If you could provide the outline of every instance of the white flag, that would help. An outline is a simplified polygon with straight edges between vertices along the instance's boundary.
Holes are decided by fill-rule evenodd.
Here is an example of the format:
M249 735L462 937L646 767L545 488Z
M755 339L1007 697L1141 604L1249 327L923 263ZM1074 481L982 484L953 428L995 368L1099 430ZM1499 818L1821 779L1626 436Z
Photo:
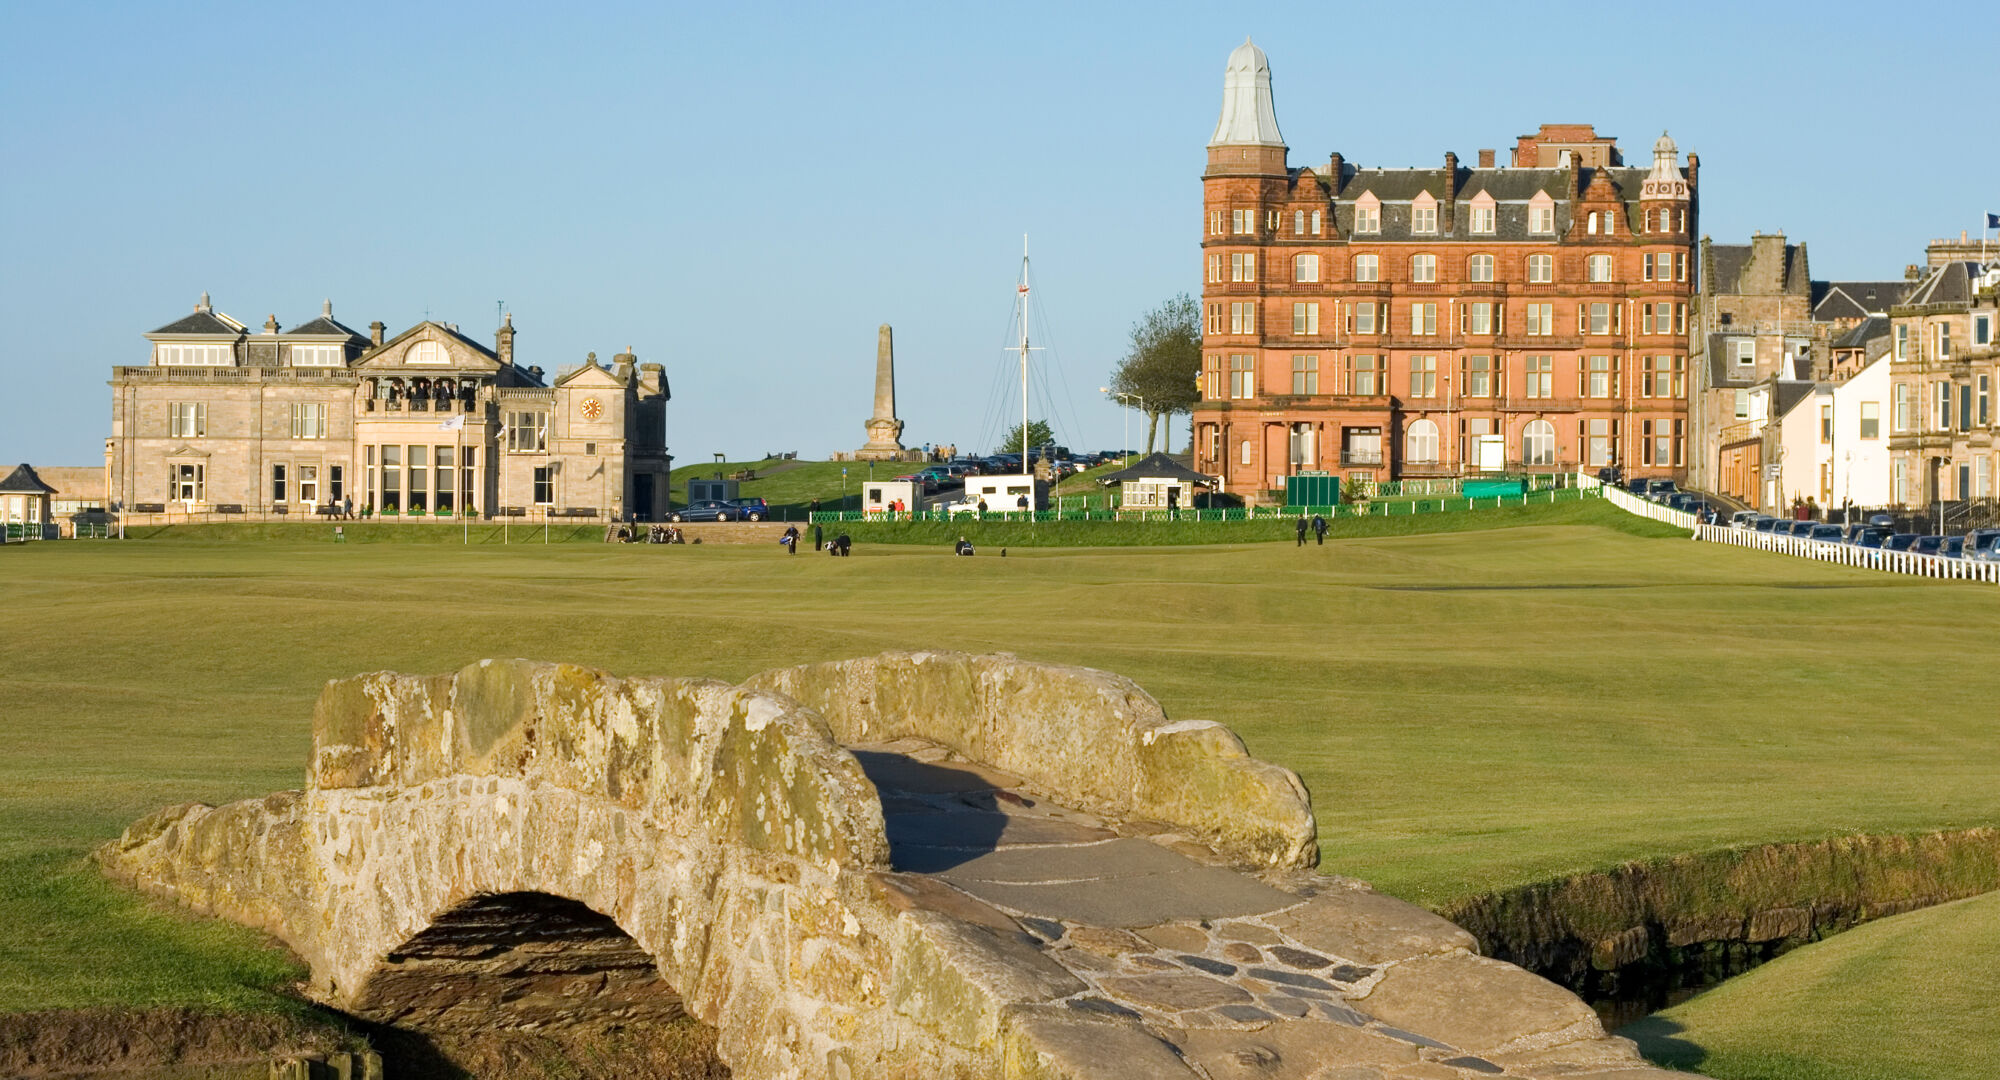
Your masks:
M465 416L461 413L438 423L438 430L455 431L464 429Z

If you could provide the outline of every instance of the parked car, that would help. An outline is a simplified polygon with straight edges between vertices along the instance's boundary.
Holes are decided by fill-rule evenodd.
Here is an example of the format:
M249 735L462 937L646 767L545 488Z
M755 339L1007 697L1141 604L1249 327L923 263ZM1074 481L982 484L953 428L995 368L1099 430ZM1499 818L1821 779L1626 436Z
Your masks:
M1885 551L1908 551L1919 538L1919 534L1911 533L1893 533L1885 540L1882 546Z
M1759 513L1751 526L1754 531L1777 534L1782 530L1778 527L1786 523L1777 518Z
M1650 481L1646 478L1633 478L1625 482L1624 486L1632 494L1644 497L1647 493L1648 485Z
M1916 538L1909 549L1912 553L1926 555L1940 555L1946 538L1938 535L1921 535Z
M899 475L893 478L899 482L910 482L915 484L926 494L934 493L938 487L938 483L935 477L926 471L921 471Z
M1964 537L1964 558L1980 561L2000 561L2000 528L1986 528L1969 531Z
M1730 527L1738 529L1753 529L1758 519L1764 516L1753 510L1736 511L1730 518Z
M740 519L753 522L764 520L770 516L770 511L766 500L760 497L731 500L731 504L739 510Z
M1867 523L1869 526L1888 530L1894 530L1895 522L1893 516L1885 513L1880 513L1869 516Z
M1962 559L1964 555L1965 537L1961 536L1945 537L1944 542L1938 554L1945 558Z
M1818 541L1834 543L1839 543L1843 541L1843 530L1841 526L1836 524L1813 524L1806 534L1807 538Z
M669 512L667 520L674 522L732 521L741 519L744 511L733 502L722 500L700 500Z
M1890 534L1885 530L1869 526L1864 526L1850 535L1848 542L1855 546L1867 548L1881 548Z

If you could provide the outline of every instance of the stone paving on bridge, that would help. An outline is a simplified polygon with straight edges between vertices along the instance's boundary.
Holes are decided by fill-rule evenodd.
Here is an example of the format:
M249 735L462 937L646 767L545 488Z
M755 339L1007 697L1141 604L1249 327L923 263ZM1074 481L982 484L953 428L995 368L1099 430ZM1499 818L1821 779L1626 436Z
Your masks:
M1347 879L1294 870L1247 876L1210 848L1154 822L1114 822L1057 803L1022 780L919 738L850 747L881 794L894 874L885 879L907 904L947 914L1011 940L1020 968L1038 972L1051 1001L1079 1017L1138 1020L1158 1041L1111 1036L1116 1028L1051 1025L1042 1049L1080 1073L1128 1076L1306 1078L1361 1080L1524 1074L1623 1080L1664 1075L1640 1062L1626 1041L1604 1037L1592 1010L1567 992L1512 965L1477 957L1471 936L1445 920Z

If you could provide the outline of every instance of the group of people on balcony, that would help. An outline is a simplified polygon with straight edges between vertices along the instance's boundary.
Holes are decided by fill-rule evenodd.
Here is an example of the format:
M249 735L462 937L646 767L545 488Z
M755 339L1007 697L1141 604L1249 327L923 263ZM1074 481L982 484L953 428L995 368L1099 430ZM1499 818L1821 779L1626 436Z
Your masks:
M460 403L468 412L474 403L478 386L477 381L443 377L384 377L376 380L373 398L383 402L385 411L399 411L407 405L408 411L452 411L454 402Z

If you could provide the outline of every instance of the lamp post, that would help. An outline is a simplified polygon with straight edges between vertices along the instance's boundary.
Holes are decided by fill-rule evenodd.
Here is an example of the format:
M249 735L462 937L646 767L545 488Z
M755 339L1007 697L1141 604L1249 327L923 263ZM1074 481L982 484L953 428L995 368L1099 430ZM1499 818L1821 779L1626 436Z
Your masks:
M1129 410L1131 401L1137 400L1140 411L1144 412L1144 400L1142 396L1121 392L1116 392L1107 387L1100 387L1100 392L1108 395L1115 399L1125 403ZM1129 455L1129 411L1122 414L1122 435L1121 450L1124 465L1130 466Z

